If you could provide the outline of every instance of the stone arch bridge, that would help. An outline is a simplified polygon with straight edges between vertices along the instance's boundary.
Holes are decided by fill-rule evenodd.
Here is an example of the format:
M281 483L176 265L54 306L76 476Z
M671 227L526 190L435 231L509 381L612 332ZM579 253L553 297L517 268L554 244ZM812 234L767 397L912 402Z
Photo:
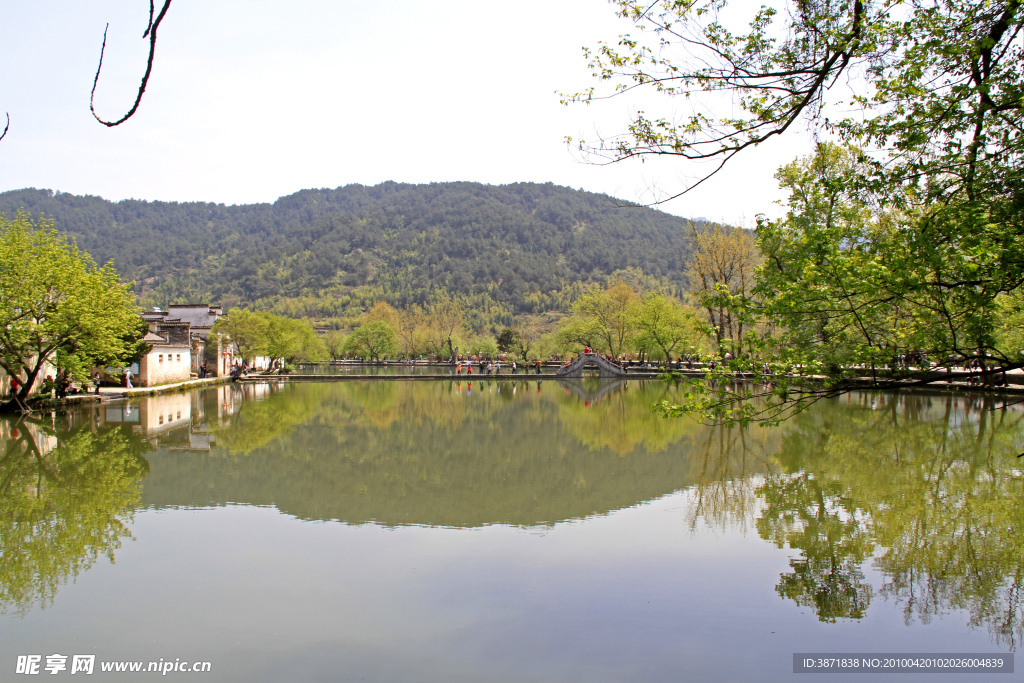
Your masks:
M626 375L626 371L618 365L609 361L598 354L592 353L584 353L571 363L559 369L555 374L557 377L576 378L581 378L584 369L588 367L597 367L600 371L601 378L610 377L622 377Z

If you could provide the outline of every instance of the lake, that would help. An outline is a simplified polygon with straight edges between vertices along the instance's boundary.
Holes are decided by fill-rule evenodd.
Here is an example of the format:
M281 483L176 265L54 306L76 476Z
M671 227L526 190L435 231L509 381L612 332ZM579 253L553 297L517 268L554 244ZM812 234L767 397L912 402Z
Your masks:
M660 381L593 381L380 381L244 383L0 420L0 678L8 680L36 654L41 675L64 659L69 677L74 655L95 655L92 680L134 680L147 675L100 671L104 663L174 664L166 678L223 681L648 681L933 680L928 674L793 674L794 653L1013 653L1024 636L1024 463L1024 412L1000 398L946 394L857 394L821 403L779 428L716 428L654 415L649 405L674 396L674 388ZM172 668L209 661L209 673L183 673ZM943 681L978 680L967 673L941 675Z

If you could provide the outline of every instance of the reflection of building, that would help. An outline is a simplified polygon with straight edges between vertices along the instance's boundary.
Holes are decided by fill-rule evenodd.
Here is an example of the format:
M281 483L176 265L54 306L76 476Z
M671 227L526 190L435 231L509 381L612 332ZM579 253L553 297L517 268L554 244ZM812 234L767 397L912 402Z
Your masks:
M40 455L45 455L58 446L58 440L55 435L44 432L39 426L26 422L15 423L3 419L0 423L0 443L12 441L20 437L22 432L32 439Z
M218 424L224 424L226 418L230 417L237 413L241 406L242 400L242 396L238 396L236 402L236 389L232 386L219 386L216 390Z
M138 428L138 431L148 435L189 424L192 416L192 400L188 393L159 395L117 405L108 405L105 409L104 419L106 423L129 423Z
M109 425L121 423L131 425L133 431L140 435L152 445L176 451L209 451L216 445L215 428L230 422L230 417L239 411L243 400L240 389L236 386L220 386L197 392L151 396L138 396L122 403L108 404L96 410L99 423Z

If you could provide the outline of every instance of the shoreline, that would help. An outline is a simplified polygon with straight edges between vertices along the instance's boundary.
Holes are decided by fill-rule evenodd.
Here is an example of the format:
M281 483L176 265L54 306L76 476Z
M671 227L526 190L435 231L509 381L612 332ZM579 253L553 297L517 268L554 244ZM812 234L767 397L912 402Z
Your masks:
M219 377L196 379L148 387L100 387L100 393L86 393L71 395L62 400L48 399L33 403L33 409L61 408L82 404L115 402L141 396L153 396L236 382L245 383L278 382L429 381L580 381L584 379L604 379L610 381L656 380L664 376L664 372L647 371L643 372L630 372L623 376L601 378L597 375L580 378L559 376L553 373L533 374L516 374L504 373L496 375L476 374L401 374L379 375L357 374L312 374L248 375L237 378ZM864 385L862 390L889 391L932 391L946 393L964 393L1024 395L1024 384L1011 383L1004 386L990 388L983 385L970 385L961 381L940 380L924 385L915 384L913 380L907 380L906 386L895 385L883 388L872 388L870 378L856 378L852 383ZM688 379L702 378L707 374L702 370L677 370L675 374ZM752 377L741 374L727 376L734 381L749 381ZM859 390L856 385L851 390Z

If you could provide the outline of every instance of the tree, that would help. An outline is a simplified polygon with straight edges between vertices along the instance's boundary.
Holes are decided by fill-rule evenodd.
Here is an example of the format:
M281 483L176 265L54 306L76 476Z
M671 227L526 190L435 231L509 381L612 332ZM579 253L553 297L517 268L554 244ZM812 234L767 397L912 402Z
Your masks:
M497 346L497 350L503 353L508 353L519 348L522 344L522 340L517 330L507 327L501 330L495 340Z
M435 292L428 305L426 320L427 336L427 342L437 356L441 357L444 346L448 346L450 361L454 364L457 359L457 349L452 341L457 334L463 323L465 314L465 305L462 297L452 295L446 292Z
M325 360L326 350L322 341L308 321L286 318L267 313L262 313L268 323L266 352L272 359L282 358L288 363Z
M518 340L518 350L521 358L525 360L529 358L531 352L542 336L542 331L540 326L536 320L528 319L524 321L521 321L513 328L516 333Z
M229 311L227 315L218 319L213 328L213 332L226 335L238 347L241 357L246 360L251 361L257 356L266 354L269 345L270 321L266 314L236 308Z
M364 319L368 321L378 320L386 323L393 328L397 328L401 315L395 308L385 301L378 301L365 313Z
M350 351L354 354L374 361L378 361L395 352L399 346L395 330L387 323L381 320L372 320L356 328L349 337L347 345Z
M697 0L693 2L616 0L618 15L632 22L642 36L622 35L617 45L601 43L596 50L584 50L596 78L615 85L608 92L592 88L563 97L565 103L625 97L641 89L693 105L691 114L651 117L639 110L624 134L591 145L580 140L580 148L610 162L649 154L715 161L711 176L740 152L796 127L801 118L850 142L876 146L878 153L866 183L890 189L907 183L944 204L957 197L973 202L981 199L979 193L1012 191L1020 182L1021 64L1024 60L1024 47L1020 43L1022 12L1019 0L979 3L962 0L903 3L793 3L782 12L764 5L752 13L746 32L733 33L724 0ZM843 89L859 79L866 85L846 103L841 101Z
M761 221L758 231L765 262L767 310L787 314L778 364L827 375L824 387L778 386L765 417L776 418L779 410L850 389L845 374L872 360L872 381L877 359L892 353L930 351L930 357L945 365L975 360L983 377L1015 366L998 348L993 317L999 298L1024 285L1024 170L1024 126L1022 12L1019 0L980 3L963 1L867 4L794 3L787 13L762 6L744 33L731 33L719 13L726 5L716 0L648 4L623 0L618 11L658 38L658 47L626 35L617 46L602 45L591 61L601 79L619 82L618 93L650 88L670 97L717 93L729 101L722 117L704 111L685 118L636 116L627 134L590 148L614 160L657 153L717 161L712 174L741 151L789 130L802 118L851 149L845 157L820 145L817 160L804 160L780 173L780 180L793 191L790 214L782 222ZM709 416L748 419L761 408L732 409L748 396L711 396L688 406ZM918 361L911 376L918 385L944 378ZM862 83L846 103L840 101L840 86ZM574 99L595 99L595 90Z
M636 325L640 332L640 336L646 338L650 344L661 350L665 359L670 360L678 347L683 346L687 352L694 351L702 335L699 329L699 324L694 314L679 302L657 293L649 292L643 298L635 314Z
M336 330L332 330L324 335L322 339L327 353L331 360L337 360L344 357L347 344L347 337L343 332Z
M419 304L415 304L400 312L397 317L397 322L394 326L396 333L400 340L407 358L411 358L422 347L424 334L424 316L423 311Z
M56 232L51 221L43 219L36 223L20 210L12 221L0 214L0 365L9 375L22 380L22 389L5 407L10 410L23 403L43 367L60 351L62 367L83 378L93 364L116 365L136 351L140 319L134 308L129 284L122 284L111 262L99 268L90 256Z
M621 281L604 290L592 290L577 300L572 308L580 333L587 331L587 336L599 343L589 345L598 347L604 352L616 356L623 352L634 329L632 317L634 305L639 301L639 297L633 288Z
M479 335L466 342L466 351L471 354L486 358L492 358L498 355L499 349L494 338L489 335Z
M749 318L747 311L751 293L755 283L755 269L761 260L753 234L745 230L718 225L700 232L690 225L694 246L687 273L691 289L706 314L719 351L730 350L735 357L741 355L745 328Z

